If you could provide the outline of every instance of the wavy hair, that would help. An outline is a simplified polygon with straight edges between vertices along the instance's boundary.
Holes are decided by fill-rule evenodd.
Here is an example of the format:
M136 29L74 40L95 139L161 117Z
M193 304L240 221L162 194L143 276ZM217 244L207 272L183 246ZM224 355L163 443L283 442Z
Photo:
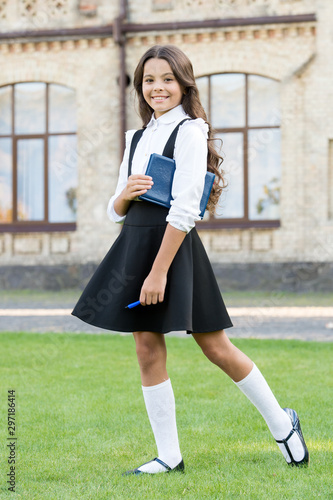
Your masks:
M208 122L206 114L200 101L198 89L196 85L192 64L188 57L177 46L167 45L163 46L155 45L146 51L139 62L134 73L134 88L137 94L138 99L139 113L142 119L144 128L148 124L154 111L144 99L142 88L144 67L145 63L152 58L164 59L168 62L177 81L184 89L184 94L181 103L185 111L192 119L201 118L207 123L209 128L208 135L207 169L216 175L215 180L208 203L207 208L211 215L215 213L218 201L223 189L227 186L224 176L225 172L221 168L223 159L217 152L214 145L213 130L210 123Z

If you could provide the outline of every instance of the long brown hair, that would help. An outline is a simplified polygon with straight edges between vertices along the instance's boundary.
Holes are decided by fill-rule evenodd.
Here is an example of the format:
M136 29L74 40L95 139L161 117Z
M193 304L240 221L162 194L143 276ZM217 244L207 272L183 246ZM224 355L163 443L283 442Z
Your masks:
M224 171L219 167L224 160L217 152L214 145L213 130L208 120L205 112L200 101L198 89L196 85L192 64L188 57L176 46L168 45L163 46L155 45L145 52L138 64L134 74L134 87L138 96L139 112L143 122L143 127L148 124L154 111L145 100L143 95L142 88L144 66L147 61L152 58L164 59L168 62L177 81L184 89L184 93L181 104L186 112L192 119L201 118L207 123L209 128L208 135L208 145L207 166L208 170L214 173L216 177L207 207L210 213L215 213L217 204L222 191L227 185L224 176Z

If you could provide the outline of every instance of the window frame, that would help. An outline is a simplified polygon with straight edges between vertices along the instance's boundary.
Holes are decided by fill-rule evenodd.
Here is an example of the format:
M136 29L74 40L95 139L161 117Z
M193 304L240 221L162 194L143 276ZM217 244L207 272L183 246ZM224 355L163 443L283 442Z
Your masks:
M208 120L211 124L211 114L212 92L211 77L218 75L233 74L240 74L245 76L245 90L244 94L245 104L245 127L215 128L212 123L213 130L216 134L237 133L243 134L244 146L243 153L244 195L244 217L240 218L216 218L210 214L208 219L197 222L198 228L205 229L236 228L275 228L281 226L281 219L271 219L249 220L249 176L248 153L248 138L250 130L273 129L281 129L281 125L265 126L249 126L249 84L248 80L249 76L258 76L279 82L279 80L255 73L229 71L221 73L212 73L196 77L196 79L203 78L208 78L208 109L205 110L207 115ZM223 161L221 167L223 168Z
M0 233L33 232L56 232L75 231L77 226L77 222L48 222L49 198L49 194L48 173L49 169L48 160L48 140L50 136L65 135L72 135L76 136L78 132L67 132L49 133L48 127L49 119L49 85L53 84L62 85L55 82L46 82L34 80L17 82L0 86L0 88L11 87L11 134L1 134L0 138L7 138L12 140L12 222L5 223L0 222ZM17 221L17 183L18 179L17 172L17 142L22 139L43 139L44 143L44 219L37 221ZM46 85L45 94L45 133L37 134L15 134L15 86L22 83L43 83ZM65 87L70 87L63 85Z

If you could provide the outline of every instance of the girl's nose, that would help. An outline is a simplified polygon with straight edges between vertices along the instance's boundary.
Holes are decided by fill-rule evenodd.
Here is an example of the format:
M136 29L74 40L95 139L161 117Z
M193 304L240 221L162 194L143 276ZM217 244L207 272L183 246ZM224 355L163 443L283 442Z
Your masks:
M160 82L156 82L154 88L155 91L163 90L163 87L161 83Z

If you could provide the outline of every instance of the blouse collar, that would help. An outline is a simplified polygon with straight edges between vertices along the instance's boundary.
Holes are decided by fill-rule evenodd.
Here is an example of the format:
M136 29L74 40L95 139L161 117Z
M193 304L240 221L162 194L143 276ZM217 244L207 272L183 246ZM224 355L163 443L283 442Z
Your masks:
M187 116L184 110L182 105L180 104L174 108L160 116L160 117L156 119L154 112L151 119L147 126L148 127L159 124L169 124L173 123L177 121L178 122L183 118Z

